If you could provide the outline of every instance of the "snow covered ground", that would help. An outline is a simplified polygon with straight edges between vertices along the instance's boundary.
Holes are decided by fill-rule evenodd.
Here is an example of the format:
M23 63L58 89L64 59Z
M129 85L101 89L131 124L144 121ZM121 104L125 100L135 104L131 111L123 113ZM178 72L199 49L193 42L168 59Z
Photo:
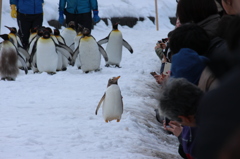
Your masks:
M4 81L0 81L0 159L102 159L153 159L157 158L168 159L180 158L177 152L178 140L173 136L168 134L162 129L162 125L156 121L154 109L157 108L158 102L157 98L160 88L149 73L152 71L158 71L160 67L160 62L154 51L154 47L157 41L166 37L168 32L174 28L169 21L168 16L174 16L175 12L176 4L175 0L162 1L158 0L159 10L159 20L160 30L156 31L155 25L148 19L142 22L138 22L132 29L126 26L118 26L124 38L134 49L134 53L130 54L127 49L123 48L123 56L121 64L121 68L106 68L103 59L101 65L102 70L99 72L93 72L86 74L79 70L75 67L69 66L66 72L59 72L52 76L45 73L35 74L31 71L26 75L21 71L15 82ZM136 17L140 17L155 16L154 5L154 1L138 0L98 0L100 17L125 16L130 15ZM124 111L120 122L112 121L109 123L105 123L102 117L102 109L100 109L97 116L94 113L99 101L106 90L107 82L109 78L120 75L119 86L122 92L124 107ZM57 9L58 0L45 0L44 9L44 25L48 26L47 20L57 19L58 15ZM10 32L3 25L17 27L17 21L10 17L10 9L8 1L4 0L3 4L1 34ZM91 32L97 41L107 36L111 30L111 26L106 26L104 22L100 21Z

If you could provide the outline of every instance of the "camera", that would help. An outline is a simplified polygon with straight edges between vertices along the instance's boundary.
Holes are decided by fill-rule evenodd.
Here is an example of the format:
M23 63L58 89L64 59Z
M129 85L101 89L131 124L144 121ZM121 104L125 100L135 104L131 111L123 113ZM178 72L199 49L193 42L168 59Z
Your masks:
M168 40L168 38L165 38L161 40L163 41L161 42L166 43Z

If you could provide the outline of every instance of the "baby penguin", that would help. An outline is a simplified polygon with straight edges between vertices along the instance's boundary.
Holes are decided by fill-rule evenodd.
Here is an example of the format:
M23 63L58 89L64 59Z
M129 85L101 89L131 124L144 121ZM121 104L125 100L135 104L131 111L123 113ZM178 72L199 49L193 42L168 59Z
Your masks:
M118 80L120 77L119 75L118 77L114 77L110 79L109 79L106 92L104 94L97 106L95 113L97 116L97 112L103 101L103 107L102 109L103 117L106 123L107 122L116 119L118 123L120 121L122 113L123 113L123 103L122 98L121 91L118 85Z

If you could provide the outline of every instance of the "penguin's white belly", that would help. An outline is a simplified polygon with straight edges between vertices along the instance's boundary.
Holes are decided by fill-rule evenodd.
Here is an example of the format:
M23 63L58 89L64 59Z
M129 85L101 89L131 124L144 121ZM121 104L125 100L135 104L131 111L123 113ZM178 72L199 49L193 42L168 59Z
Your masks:
M121 116L123 112L123 105L121 93L120 89L118 85L112 85L108 87L106 91L105 98L103 102L103 116L104 120L106 120L110 121L116 119L121 119Z
M52 39L39 39L37 43L37 50L36 54L37 64L38 70L41 72L56 72L57 67L58 63L58 53L57 55L56 50L54 42L53 43Z
M122 44L123 38L122 40L122 35L119 31L118 33L111 34L109 38L108 44L107 45L106 50L108 57L107 65L108 64L119 65L121 61L122 57Z
M66 28L66 30L65 28L61 34L65 41L67 46L69 46L73 44L74 43L74 39L76 36L76 32L73 30Z
M96 42L93 38L92 38L87 41L85 40L81 40L79 48L79 59L81 64L81 68L83 72L96 70L99 69L101 60L101 54L100 54L98 46Z

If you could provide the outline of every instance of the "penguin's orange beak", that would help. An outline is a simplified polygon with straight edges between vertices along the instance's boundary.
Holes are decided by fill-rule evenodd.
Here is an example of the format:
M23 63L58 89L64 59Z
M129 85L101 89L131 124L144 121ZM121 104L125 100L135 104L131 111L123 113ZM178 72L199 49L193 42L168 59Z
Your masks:
M117 80L122 76L117 76L119 77L115 77L115 80Z

